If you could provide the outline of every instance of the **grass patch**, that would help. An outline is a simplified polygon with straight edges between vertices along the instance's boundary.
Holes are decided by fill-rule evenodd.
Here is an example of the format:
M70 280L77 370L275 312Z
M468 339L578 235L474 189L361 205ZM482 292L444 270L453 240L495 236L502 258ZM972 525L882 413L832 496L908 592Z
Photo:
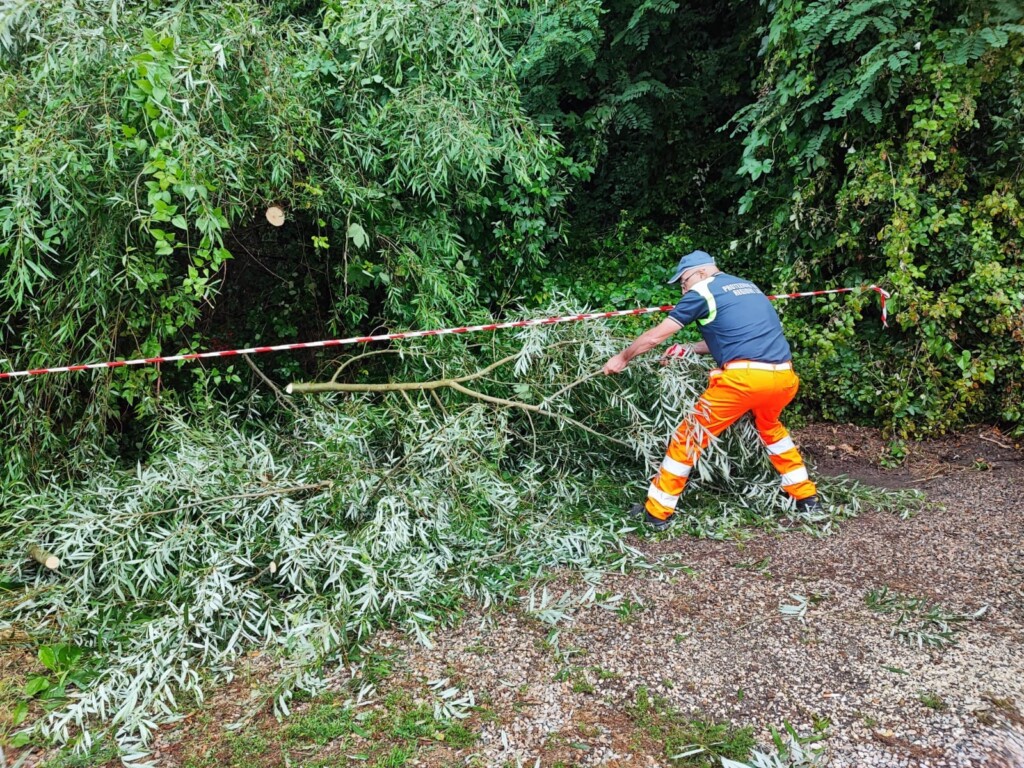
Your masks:
M594 685L590 683L582 674L573 682L572 689L574 693L581 693L590 694L594 693L595 689Z
M469 746L476 742L478 736L458 720L443 720L437 719L431 707L425 704L414 704L410 695L405 690L389 694L385 699L386 708L367 720L366 728L372 740L387 739L403 742L412 747L424 740L444 742L456 748Z
M921 692L918 698L921 704L930 709L937 711L943 711L948 709L948 704L938 694L931 692Z
M290 743L310 743L322 746L352 733L354 728L359 728L355 723L351 709L338 706L332 703L318 703L305 712L294 716L284 729L284 737Z
M599 680L604 681L609 680L620 679L622 674L596 666L591 668Z
M219 768L224 765L251 768L288 765L316 768L344 765L362 765L371 768L398 768L443 743L455 749L470 747L478 741L478 735L458 719L438 719L429 703L414 701L409 691L401 690L386 695L379 709L364 708L352 709L328 697L315 698L306 711L297 712L281 725L269 719L238 733L230 733L211 723L188 741L193 752L183 756L183 768Z
M41 764L40 768L93 768L104 765L119 758L119 752L116 746L97 742L85 753L80 754L72 752L70 749Z
M466 748L476 743L479 738L477 734L466 727L461 722L455 721L451 721L440 735L444 736L443 740L456 749Z
M596 689L594 684L588 678L585 669L577 666L567 665L559 670L554 677L554 682L567 682L571 683L571 690L575 693L583 693L590 694L594 693Z
M664 698L651 696L645 686L637 690L636 702L626 710L639 730L649 738L664 745L664 754L670 765L691 768L719 768L722 759L745 760L755 745L752 727L735 727L728 723L716 723L699 718L690 718L675 710Z
M623 623L630 623L636 620L639 614L645 611L646 607L642 602L625 599L620 603L616 609L616 614Z
M769 569L771 561L771 557L767 556L757 561L742 561L734 564L735 568L754 571L759 573L768 579L772 578L772 574Z
M247 731L239 733L227 733L225 740L225 744L230 752L234 764L242 765L259 763L258 758L262 757L269 747L269 742L262 732Z
M374 768L399 768L405 765L409 759L413 756L414 750L408 746L404 745L394 747L384 755L377 759L373 764Z
M13 713L16 706L22 697L23 684L19 685L13 678L0 678L0 743L3 743L4 736L13 727Z

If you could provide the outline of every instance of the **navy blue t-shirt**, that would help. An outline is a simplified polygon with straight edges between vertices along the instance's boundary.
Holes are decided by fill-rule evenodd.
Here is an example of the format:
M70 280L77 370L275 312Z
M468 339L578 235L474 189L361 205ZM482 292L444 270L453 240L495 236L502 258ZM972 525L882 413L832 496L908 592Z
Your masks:
M750 282L724 273L719 273L692 286L668 316L682 327L696 320L702 335L719 367L731 361L744 360L783 364L791 359L790 347L784 336L780 320L770 301L757 286Z

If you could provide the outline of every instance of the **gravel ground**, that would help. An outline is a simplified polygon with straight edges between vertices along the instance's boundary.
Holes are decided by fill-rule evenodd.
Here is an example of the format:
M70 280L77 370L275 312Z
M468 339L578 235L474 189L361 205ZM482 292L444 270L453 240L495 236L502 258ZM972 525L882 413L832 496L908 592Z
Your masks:
M759 743L769 743L771 727L788 722L804 734L828 720L827 754L833 768L1024 766L1024 523L1024 464L1019 450L999 446L989 430L920 446L903 468L885 473L869 463L885 446L874 432L843 429L841 443L828 427L806 430L798 436L823 473L859 475L878 484L925 487L929 497L945 507L928 509L907 522L889 514L869 513L843 524L839 533L823 539L800 533L758 536L744 543L702 541L684 537L638 543L654 561L688 568L606 577L598 589L625 598L618 611L592 605L581 608L560 628L557 651L545 642L549 628L518 612L471 615L456 628L438 634L427 650L394 633L381 637L382 647L403 657L406 683L448 677L474 692L498 716L478 724L483 739L475 750L431 753L421 765L463 765L473 754L484 765L669 765L660 747L639 735L626 712L643 685L681 712L754 727ZM957 624L956 644L939 649L913 647L893 636L897 615L871 611L864 599L869 590L881 588L929 600L956 614L983 616ZM798 594L810 604L803 618L783 615L780 606L798 604ZM562 573L549 590L580 589L578 576Z

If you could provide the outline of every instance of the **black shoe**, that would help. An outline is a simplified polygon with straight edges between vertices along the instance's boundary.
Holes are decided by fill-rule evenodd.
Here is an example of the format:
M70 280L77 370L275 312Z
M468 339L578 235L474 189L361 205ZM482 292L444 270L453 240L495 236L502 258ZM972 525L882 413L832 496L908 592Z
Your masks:
M641 520L656 531L663 531L669 528L672 522L671 516L667 519L663 520L650 514L643 503L636 503L629 509L628 516L632 519L637 520Z
M815 516L825 515L825 512L816 494L805 499L797 500L796 506L799 513Z

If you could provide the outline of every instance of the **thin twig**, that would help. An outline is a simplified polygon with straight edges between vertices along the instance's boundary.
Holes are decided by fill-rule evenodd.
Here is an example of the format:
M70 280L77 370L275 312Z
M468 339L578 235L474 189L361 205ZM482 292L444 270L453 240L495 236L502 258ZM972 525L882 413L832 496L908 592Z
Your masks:
M532 440L532 446L531 461L535 463L538 449L537 431L530 412L526 410L526 416L530 423L530 429Z
M603 374L603 370L599 369L588 374L565 386L552 395L544 398L539 405L544 406L559 396L581 384L599 375Z
M411 411L415 411L415 407L411 399L408 394L408 392L403 390L401 393L402 396Z
M443 415L447 417L448 416L448 412L440 398L435 391L431 391L430 393L432 397L437 404Z
M335 372L330 381L335 383L339 376L348 366L357 361L366 358L377 355L386 354L419 354L408 350L390 349L378 349L362 353L354 356L343 361Z
M979 438L995 444L1000 447L1009 450L1013 450L1014 446L1007 444L988 436L984 434L979 434Z
M517 359L520 355L516 354L504 358L474 373L454 378L445 378L424 382L393 382L378 384L346 384L333 381L321 383L309 383L301 382L289 384L287 389L288 393L309 393L335 391L348 392L390 392L427 391L451 386L454 384L474 380L482 377L499 367Z
M486 395L461 385L455 379L448 383L450 387L462 393L490 403L509 407L513 407L540 414L551 418L563 420L576 427L594 435L632 449L631 445L618 439L599 432L572 418L532 405L516 401Z
M241 355L251 370L255 373L270 387L279 403L291 410L293 414L299 415L299 410L285 395L285 394L272 380L261 371L251 359L249 354Z

